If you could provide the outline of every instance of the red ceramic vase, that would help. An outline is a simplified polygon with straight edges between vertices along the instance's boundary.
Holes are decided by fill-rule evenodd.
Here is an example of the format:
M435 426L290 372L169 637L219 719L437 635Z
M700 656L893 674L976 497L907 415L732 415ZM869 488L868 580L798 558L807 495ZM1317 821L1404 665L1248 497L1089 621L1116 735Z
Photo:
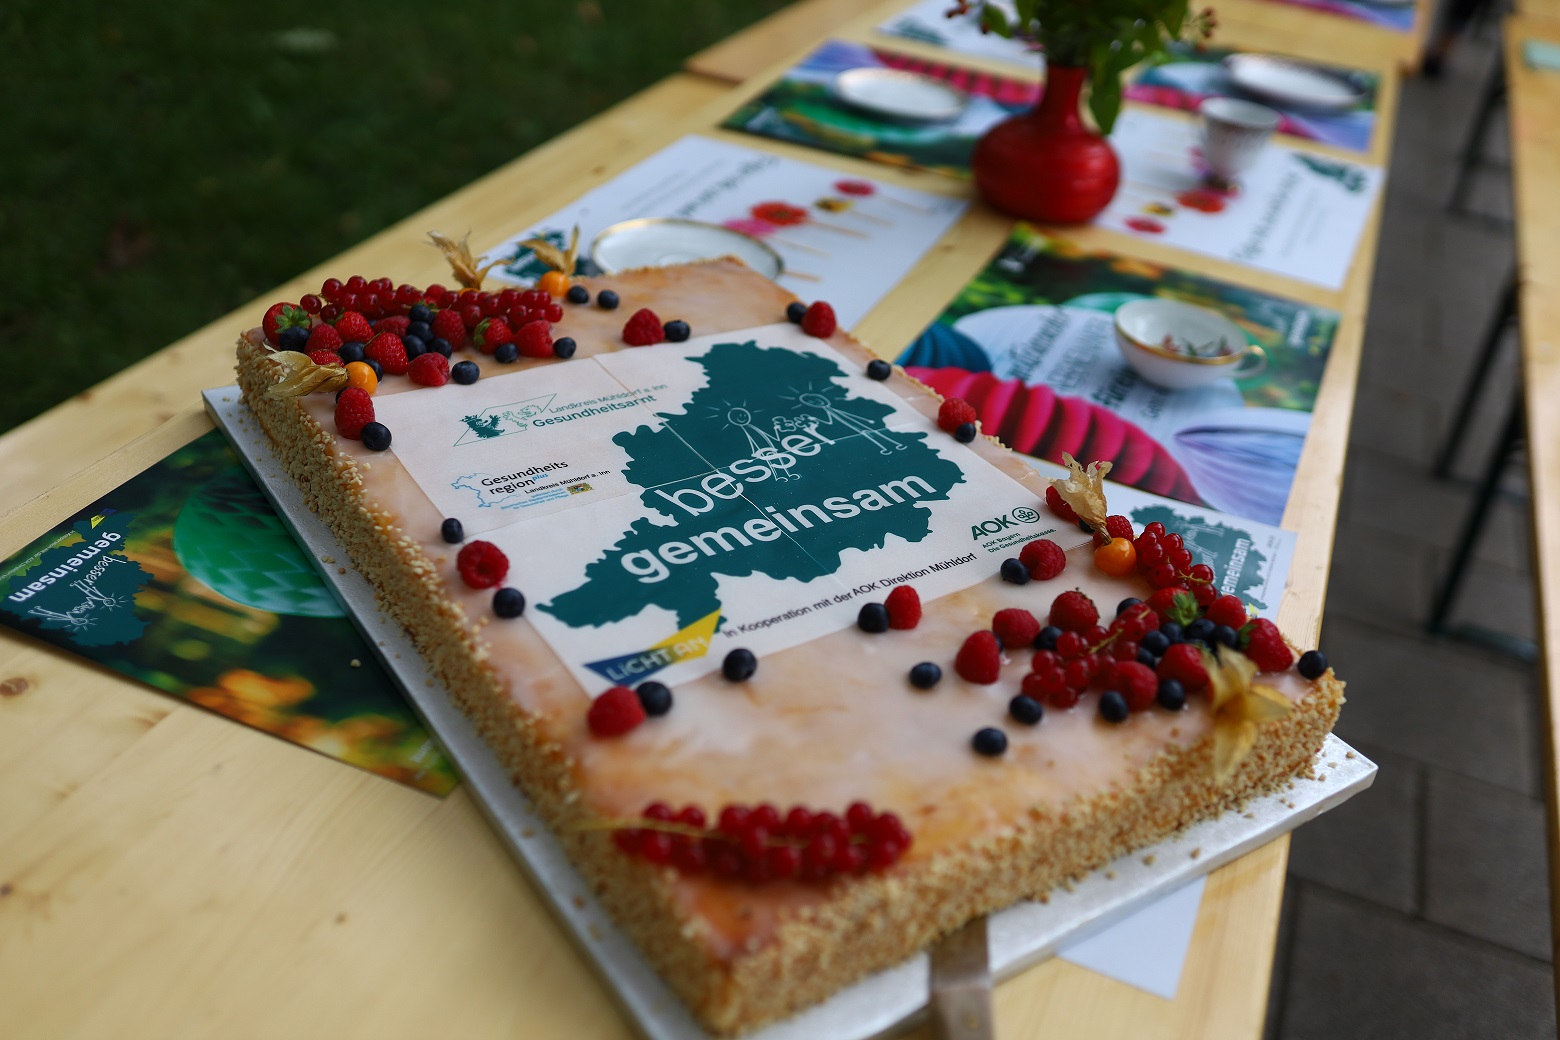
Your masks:
M1049 66L1042 101L1032 112L1007 119L991 128L977 144L972 159L973 178L982 197L994 207L1021 218L1049 224L1075 224L1089 221L1107 206L1117 191L1120 175L1119 161L1107 140L1084 125L1079 112L1080 93L1089 71L1084 67Z

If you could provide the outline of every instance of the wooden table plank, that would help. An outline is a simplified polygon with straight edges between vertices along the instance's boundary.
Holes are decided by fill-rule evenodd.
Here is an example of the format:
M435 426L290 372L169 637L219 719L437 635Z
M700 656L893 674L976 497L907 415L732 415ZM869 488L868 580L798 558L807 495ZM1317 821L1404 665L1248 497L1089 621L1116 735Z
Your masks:
M627 1027L461 792L441 802L249 730L7 633L0 636L0 680L26 679L24 692L0 699L0 755L9 750L0 785L0 1007L31 1036L310 1035L350 1036L432 1030L467 1036L628 1036ZM442 261L420 241L426 229L472 230L479 249L528 225L684 132L713 127L740 96L709 77L677 76L400 223L0 440L0 479L14 502L33 500L0 523L0 551L8 551L203 428L196 391L229 381L230 342L271 301L314 288L326 274L389 273L398 281L442 280ZM1212 875L1178 996L1169 1002L1055 960L1002 985L997 998L1004 1034L1130 1038L1254 1038L1261 1031L1288 841L1282 839ZM1345 314L1285 523L1302 533L1280 620L1305 643L1319 623L1375 242L1374 218L1345 291L1337 294L1090 228L1066 232L1083 243L1179 265L1340 309ZM987 260L1005 237L1009 222L977 207L857 329L884 354L895 354ZM958 182L741 137L742 142L929 191L967 192ZM1388 57L1378 157L1386 157L1397 97Z
M1533 561L1537 598L1545 722L1543 787L1549 840L1550 891L1560 893L1560 737L1560 412L1555 403L1560 400L1560 202L1554 193L1560 184L1560 72L1529 69L1522 56L1522 45L1528 38L1560 45L1560 21L1521 15L1506 20L1504 57L1507 79L1518 264L1518 298L1533 540ZM1551 898L1553 949L1560 954L1560 899Z

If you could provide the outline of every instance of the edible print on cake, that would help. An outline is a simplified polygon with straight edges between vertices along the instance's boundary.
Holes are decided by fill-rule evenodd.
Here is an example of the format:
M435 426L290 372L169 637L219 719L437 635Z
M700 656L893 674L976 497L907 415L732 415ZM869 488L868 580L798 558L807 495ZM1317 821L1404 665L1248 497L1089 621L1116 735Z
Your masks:
M881 600L897 583L912 582L924 599L947 594L988 578L1017 543L1055 531L1054 521L1036 508L1038 496L958 441L824 342L784 324L583 359L500 380L522 390L488 391L481 403L558 396L504 422L530 425L522 432L430 449L428 437L413 457L395 446L413 477L438 502L453 491L472 448L494 453L490 472L517 472L559 461L595 473L596 491L516 510L464 508L449 515L472 517L513 562L512 580L534 604L527 616L590 693L653 675L676 683L718 668L726 652L741 645L763 656L851 626L863 602ZM587 415L580 401L610 399L632 404ZM408 394L390 400L445 396Z

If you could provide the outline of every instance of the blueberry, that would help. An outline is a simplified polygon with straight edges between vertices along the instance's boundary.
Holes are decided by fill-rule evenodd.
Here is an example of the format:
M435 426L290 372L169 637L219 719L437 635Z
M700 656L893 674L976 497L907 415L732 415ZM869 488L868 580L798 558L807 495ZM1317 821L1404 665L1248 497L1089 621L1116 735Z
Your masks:
M1158 632L1163 635L1169 644L1173 645L1184 640L1184 631L1180 624L1173 622L1165 622L1160 625Z
M1000 567L1000 575L1003 580L1018 585L1023 585L1032 580L1028 569L1018 558L1008 558L1003 561Z
M647 716L665 716L673 707L673 696L671 690L663 683L652 680L640 684L635 691Z
M892 365L884 359L874 359L866 366L866 375L871 379L880 381L888 379L892 372Z
M425 303L419 303L414 305L409 309L408 316L412 323L418 323L429 324L433 319L434 315L432 310Z
M597 306L604 310L614 310L618 307L620 302L618 294L610 290L603 290L598 293L596 298Z
M279 331L277 338L280 350L305 352L311 329L301 326L290 326Z
M1170 711L1179 711L1184 708L1186 701L1186 693L1182 683L1174 679L1164 679L1158 685L1156 699L1160 706Z
M1136 661L1152 669L1157 668L1159 657L1152 651L1140 645L1136 657Z
M431 327L427 321L420 321L414 318L410 322L407 329L406 335L415 336L427 343L434 338Z
M1139 641L1140 648L1148 650L1156 655L1163 655L1171 644L1168 638L1162 630L1150 630Z
M554 341L553 348L554 355L559 358L571 358L575 354L577 347L575 340L570 337L562 337Z
M371 368L378 380L382 380L384 375L383 369L381 363L377 360L365 358L364 362Z
M889 626L889 616L885 605L877 602L868 602L861 607L858 614L857 625L862 631L870 633L880 633L886 631Z
M402 340L408 359L413 359L427 352L428 348L424 339L414 335L406 335Z
M455 382L468 385L476 382L480 376L480 370L476 363L471 361L461 361L452 366L450 372L451 377Z
M1122 694L1114 690L1109 690L1101 695L1098 708L1100 716L1107 721L1113 723L1120 723L1125 721L1130 713L1127 703Z
M757 659L751 651L744 648L731 650L725 657L722 664L722 674L729 682L744 682L753 676L757 667ZM598 295L598 300L607 294L604 292Z
M508 364L515 362L519 356L519 348L515 343L511 342L498 346L493 355L495 361L499 363Z
M1320 650L1310 650L1300 656L1297 667L1300 674L1308 680L1315 680L1321 677L1328 669L1328 662L1326 657Z
M444 520L441 526L441 536L446 543L453 544L460 544L464 539L463 523L458 519L452 517Z
M1082 533L1093 535L1093 530L1086 521L1079 519L1077 522L1077 526Z
M793 301L787 305L785 312L787 320L795 324L800 324L805 316L807 309L807 305L799 301Z
M976 424L972 422L966 422L957 427L954 433L954 438L961 443L970 443L976 438L978 431Z
M1142 600L1135 597L1130 597L1121 601L1118 605L1116 611L1116 616L1120 616L1133 607L1142 604Z
M1185 627L1185 638L1189 640L1198 640L1209 641L1213 635L1216 627L1215 622L1205 617L1194 620Z
M689 338L691 331L687 321L673 320L664 324L663 329L665 337L669 342L684 342Z
M344 363L364 361L364 344L355 341L343 344L338 353Z
M517 589L510 587L502 587L494 594L492 605L494 613L501 618L510 619L518 617L524 612L526 601L524 595Z
M428 347L430 351L438 353L447 358L451 357L453 353L453 346L445 339L441 337L435 337L428 341Z
M590 292L582 285L570 285L565 297L569 303L579 305L588 304L590 300Z
M973 735L971 742L975 751L983 756L992 757L1000 756L1007 750L1008 740L1006 735L1001 729L987 727L979 730Z
M1213 630L1212 637L1213 641L1231 648L1239 648L1239 637L1234 628L1224 625L1218 625Z
M1033 641L1033 645L1036 650L1055 650L1057 642L1062 633L1062 629L1053 625L1047 625L1041 629Z
M334 396L334 399L338 404L342 395L348 387L344 387L340 390L338 390Z
M942 675L942 668L933 662L921 662L912 667L909 673L909 680L911 684L919 689L931 689L940 682Z
M1043 714L1043 709L1040 702L1028 696L1021 694L1010 699L1008 708L1010 716L1016 721L1025 725L1036 725L1041 721Z
M361 433L361 440L364 446L373 451L383 451L389 448L392 440L391 431L383 424L376 422L370 422L363 427Z

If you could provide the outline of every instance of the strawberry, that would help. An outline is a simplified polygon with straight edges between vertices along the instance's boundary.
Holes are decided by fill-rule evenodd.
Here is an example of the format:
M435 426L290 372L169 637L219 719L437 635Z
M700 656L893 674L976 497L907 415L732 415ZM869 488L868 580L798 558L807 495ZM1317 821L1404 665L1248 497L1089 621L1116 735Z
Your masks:
M369 423L375 421L375 413L371 396L364 390L357 387L347 387L338 397L335 408L335 422L339 435L349 439L360 439L363 427Z
M977 422L978 416L974 408L966 401L960 398L949 398L941 404L936 423L944 432L953 433L966 422Z
M922 607L919 595L913 587L908 585L900 585L890 591L885 600L884 605L888 613L890 628L898 630L908 630L916 628L922 618Z
M429 351L410 361L408 375L413 382L426 386L444 386L449 380L449 363L441 354Z
M1173 679L1181 683L1186 692L1192 692L1205 686L1208 680L1202 654L1198 647L1188 643L1178 643L1169 647L1161 659L1157 669L1157 675L1160 680Z
M1029 570L1032 580L1048 580L1062 573L1066 566L1066 553L1056 542L1047 539L1036 539L1024 544L1018 559Z
M1116 662L1110 686L1122 694L1131 711L1146 711L1155 702L1159 679L1154 670L1134 660Z
M333 326L344 342L355 342L366 343L373 338L374 333L367 319L361 314L356 311L344 311L335 321Z
M554 355L553 340L550 333L550 323L542 319L534 319L520 326L513 339L522 356L535 358L550 357Z
M265 313L262 324L262 328L267 341L273 345L278 343L281 330L290 327L308 327L311 319L307 311L297 304L283 302L274 304Z
M316 351L322 350L335 352L339 350L343 342L337 330L331 325L322 323L311 330L305 352L312 355Z
M1066 631L1085 632L1097 625L1099 618L1099 611L1093 602L1083 593L1077 590L1062 592L1051 604L1049 619L1051 624Z
M1011 649L1030 647L1041 628L1037 619L1029 611L1019 608L1007 608L995 612L991 627L1004 648Z
M435 314L431 323L431 330L435 338L441 338L449 342L452 348L458 350L464 347L468 341L465 326L458 312L452 309L446 308Z
M592 734L599 737L617 736L630 732L646 720L646 714L638 697L633 690L623 686L614 686L595 698L587 714L587 724Z
M1216 598L1208 604L1205 616L1216 625L1222 625L1239 630L1247 623L1248 619L1244 605L1239 598L1233 595L1224 595Z
M365 357L379 363L386 374L393 375L403 375L408 372L409 362L404 345L399 336L393 333L385 332L374 336L365 347Z
M802 330L808 335L817 338L827 338L835 332L837 327L837 320L832 306L825 302L819 301L811 304L807 309L801 321Z
M970 683L987 684L995 683L999 679L1001 664L1000 648L997 636L991 630L982 630L971 634L964 642L956 657L954 667L958 675Z
M665 339L664 327L655 313L647 308L641 308L632 315L623 328L622 337L625 343L631 346L643 346L657 344Z
M391 332L398 336L406 336L410 322L410 318L405 316L391 316L373 322L371 328L374 333Z
M1056 487L1052 485L1047 487L1046 496L1046 503L1049 510L1059 518L1069 523L1077 523L1079 519L1075 510L1065 501Z
M515 337L508 324L502 318L488 318L481 322L474 331L472 341L483 354L493 354L499 346L514 341Z
M1178 585L1157 589L1147 601L1147 605L1158 615L1162 622L1172 621L1184 626L1196 618L1198 613L1198 604L1192 593L1183 586Z
M1247 656L1264 672L1278 672L1287 670L1294 662L1294 654L1273 622L1263 618L1256 618L1240 631L1241 643Z
M340 357L333 351L325 349L307 351L309 359L317 366L338 366L342 364Z
M491 542L480 540L470 540L462 547L457 556L457 569L464 583L469 587L476 589L492 588L501 584L508 573L510 563L502 550Z

